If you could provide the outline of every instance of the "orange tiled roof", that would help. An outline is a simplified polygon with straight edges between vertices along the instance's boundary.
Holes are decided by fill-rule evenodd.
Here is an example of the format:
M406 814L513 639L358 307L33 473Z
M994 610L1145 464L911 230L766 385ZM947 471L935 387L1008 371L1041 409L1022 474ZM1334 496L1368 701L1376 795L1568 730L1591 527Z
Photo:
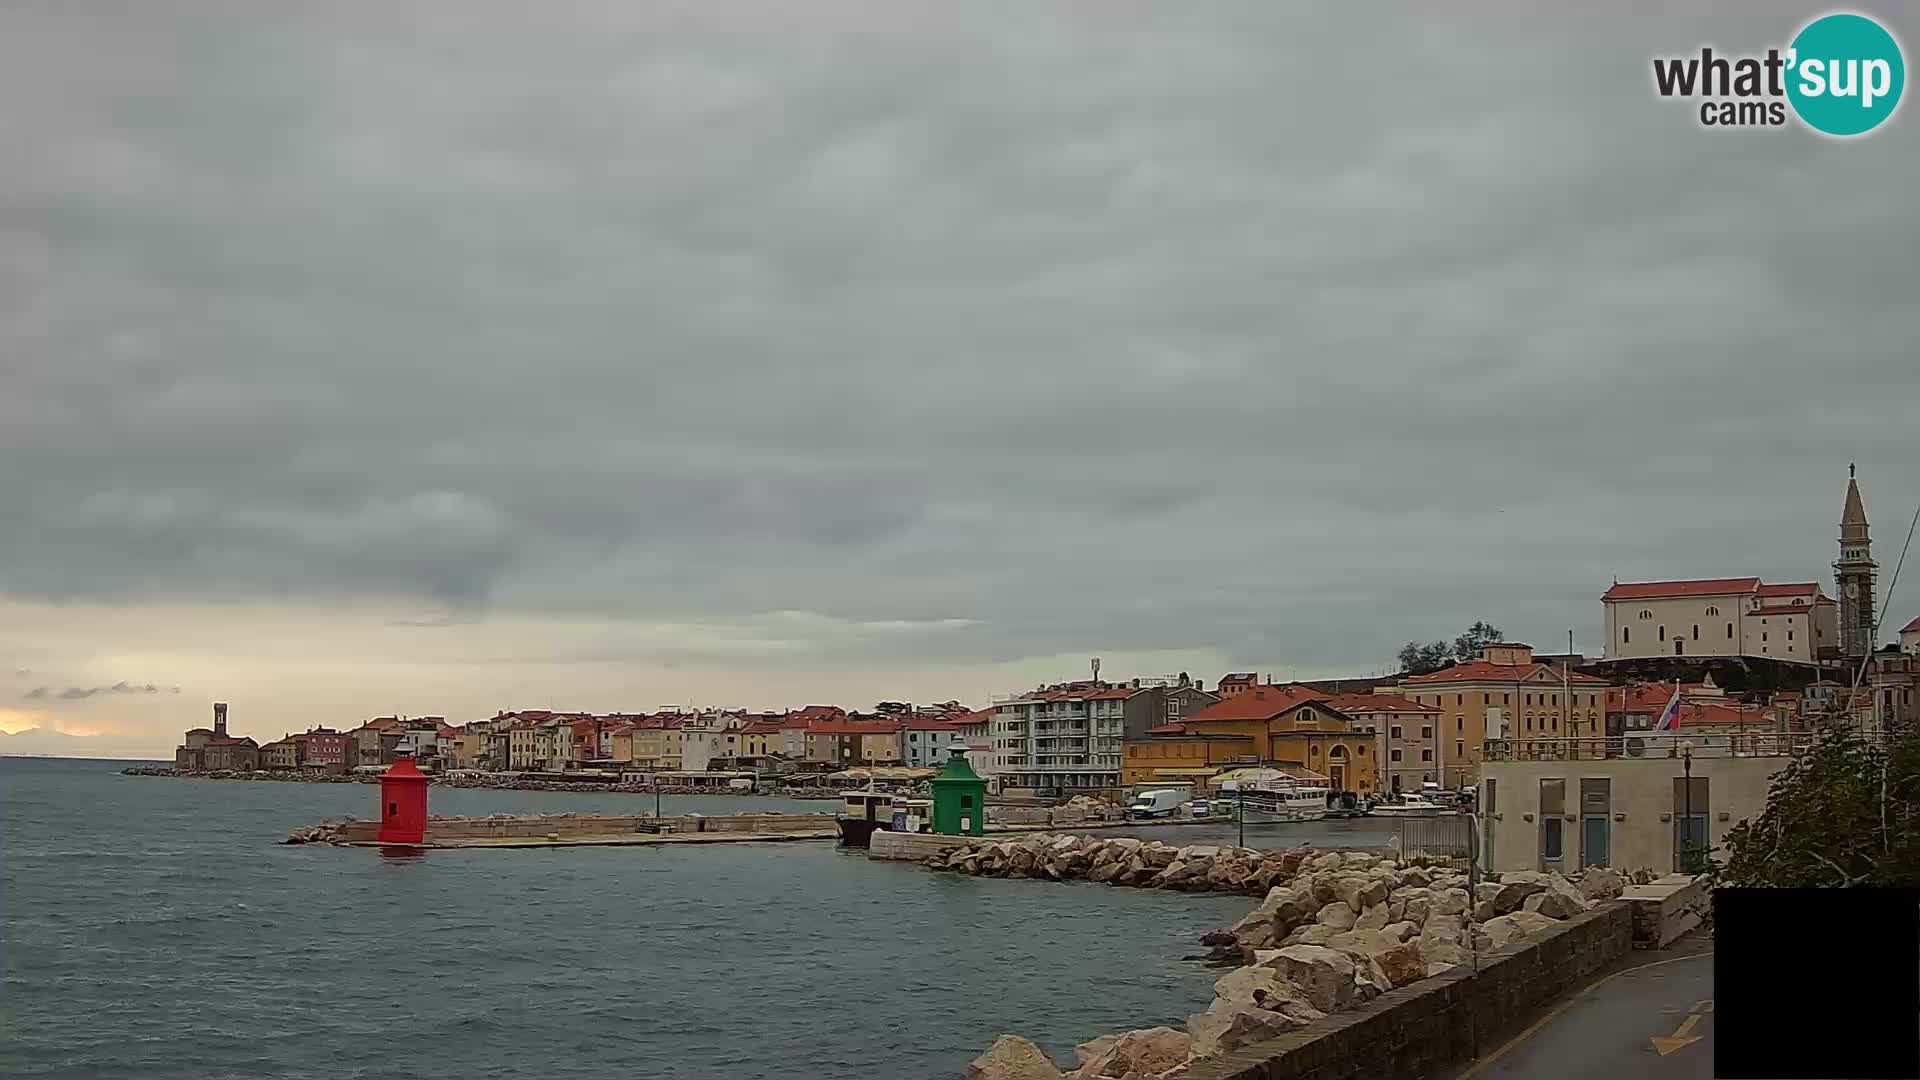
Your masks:
M1533 676L1535 672L1546 671L1554 682L1562 681L1562 672L1545 664L1501 665L1482 660L1474 660L1425 675L1409 676L1401 680L1406 683L1423 685L1441 683L1482 682L1501 682L1516 683ZM1568 671L1565 680L1578 685L1605 685L1606 679Z
M1187 717L1187 721L1218 720L1267 720L1307 702L1327 702L1330 696L1304 686L1269 686L1256 687L1214 703Z
M840 720L825 720L814 724L808 728L809 734L838 735L874 735L897 734L901 729L901 725L898 721L884 720L860 720L842 719Z
M744 735L764 735L779 734L782 728L780 723L769 721L757 721L746 724L739 732Z
M1806 582L1804 583L1769 584L1760 584L1756 590L1759 596L1785 596L1818 595L1821 587L1816 583Z
M1438 713L1438 708L1416 702L1402 695L1386 693L1335 695L1328 699L1328 705L1336 710L1347 713L1388 712Z
M1603 600L1657 599L1662 598L1749 593L1761 587L1760 579L1756 577L1630 583L1616 582L1603 596Z

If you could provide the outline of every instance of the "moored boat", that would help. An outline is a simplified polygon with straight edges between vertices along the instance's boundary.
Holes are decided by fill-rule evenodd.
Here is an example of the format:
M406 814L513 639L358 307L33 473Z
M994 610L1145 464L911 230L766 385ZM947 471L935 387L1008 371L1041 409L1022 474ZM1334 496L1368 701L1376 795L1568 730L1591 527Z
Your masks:
M870 846L872 832L892 829L894 797L891 793L880 792L870 788L845 792L843 808L837 820L840 846L865 848Z

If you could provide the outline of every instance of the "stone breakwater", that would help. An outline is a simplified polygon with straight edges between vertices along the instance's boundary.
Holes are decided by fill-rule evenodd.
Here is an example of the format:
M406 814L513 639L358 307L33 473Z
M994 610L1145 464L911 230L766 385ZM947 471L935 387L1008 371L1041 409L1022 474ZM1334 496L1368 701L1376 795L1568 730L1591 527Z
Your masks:
M1596 902L1619 896L1627 880L1616 871L1596 869L1571 878L1551 873L1507 873L1473 885L1463 869L1416 860L1401 863L1369 853L1300 849L1273 851L1199 845L1180 847L1137 839L1035 834L1016 839L975 842L923 861L934 870L988 876L1100 882L1124 886L1261 895L1260 903L1234 926L1206 935L1201 942L1242 965L1216 981L1214 1001L1180 1028L1158 1027L1101 1036L1076 1047L1077 1067L1065 1073L1039 1046L1017 1035L1004 1035L968 1066L968 1080L1138 1080L1174 1076L1187 1065L1262 1039L1269 1039L1429 977L1586 911Z
M657 788L648 784L549 780L501 774L432 776L431 783L441 787L530 791L601 792L652 794ZM136 776L279 782L333 783L379 783L378 773L317 774L285 771L185 770L154 766L136 766L121 770L123 775ZM764 790L717 789L710 786L662 785L656 790L665 794L725 795L730 797L761 795L792 799L839 799L842 793L830 788L779 788Z

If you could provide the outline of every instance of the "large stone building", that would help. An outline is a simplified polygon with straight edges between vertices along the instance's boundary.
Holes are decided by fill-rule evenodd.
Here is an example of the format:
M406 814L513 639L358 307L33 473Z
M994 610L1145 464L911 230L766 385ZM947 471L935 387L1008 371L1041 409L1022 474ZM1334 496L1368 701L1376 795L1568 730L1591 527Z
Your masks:
M1455 789L1476 782L1485 739L1502 737L1556 739L1604 736L1604 679L1536 662L1528 644L1503 643L1488 646L1477 659L1424 675L1403 677L1393 691L1415 702L1436 708L1441 712L1435 746L1441 786Z
M1762 657L1810 664L1833 652L1839 639L1839 614L1833 600L1824 595L1816 583L1766 584L1756 577L1627 583L1618 581L1603 595L1608 641L1607 658L1617 660L1662 657Z

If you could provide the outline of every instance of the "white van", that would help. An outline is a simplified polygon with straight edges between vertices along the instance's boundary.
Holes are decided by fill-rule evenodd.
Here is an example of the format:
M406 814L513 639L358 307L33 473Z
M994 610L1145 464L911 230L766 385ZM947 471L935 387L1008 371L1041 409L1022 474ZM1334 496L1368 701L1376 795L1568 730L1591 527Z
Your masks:
M1186 799L1186 792L1169 789L1141 791L1127 810L1127 817L1138 819L1173 816Z

